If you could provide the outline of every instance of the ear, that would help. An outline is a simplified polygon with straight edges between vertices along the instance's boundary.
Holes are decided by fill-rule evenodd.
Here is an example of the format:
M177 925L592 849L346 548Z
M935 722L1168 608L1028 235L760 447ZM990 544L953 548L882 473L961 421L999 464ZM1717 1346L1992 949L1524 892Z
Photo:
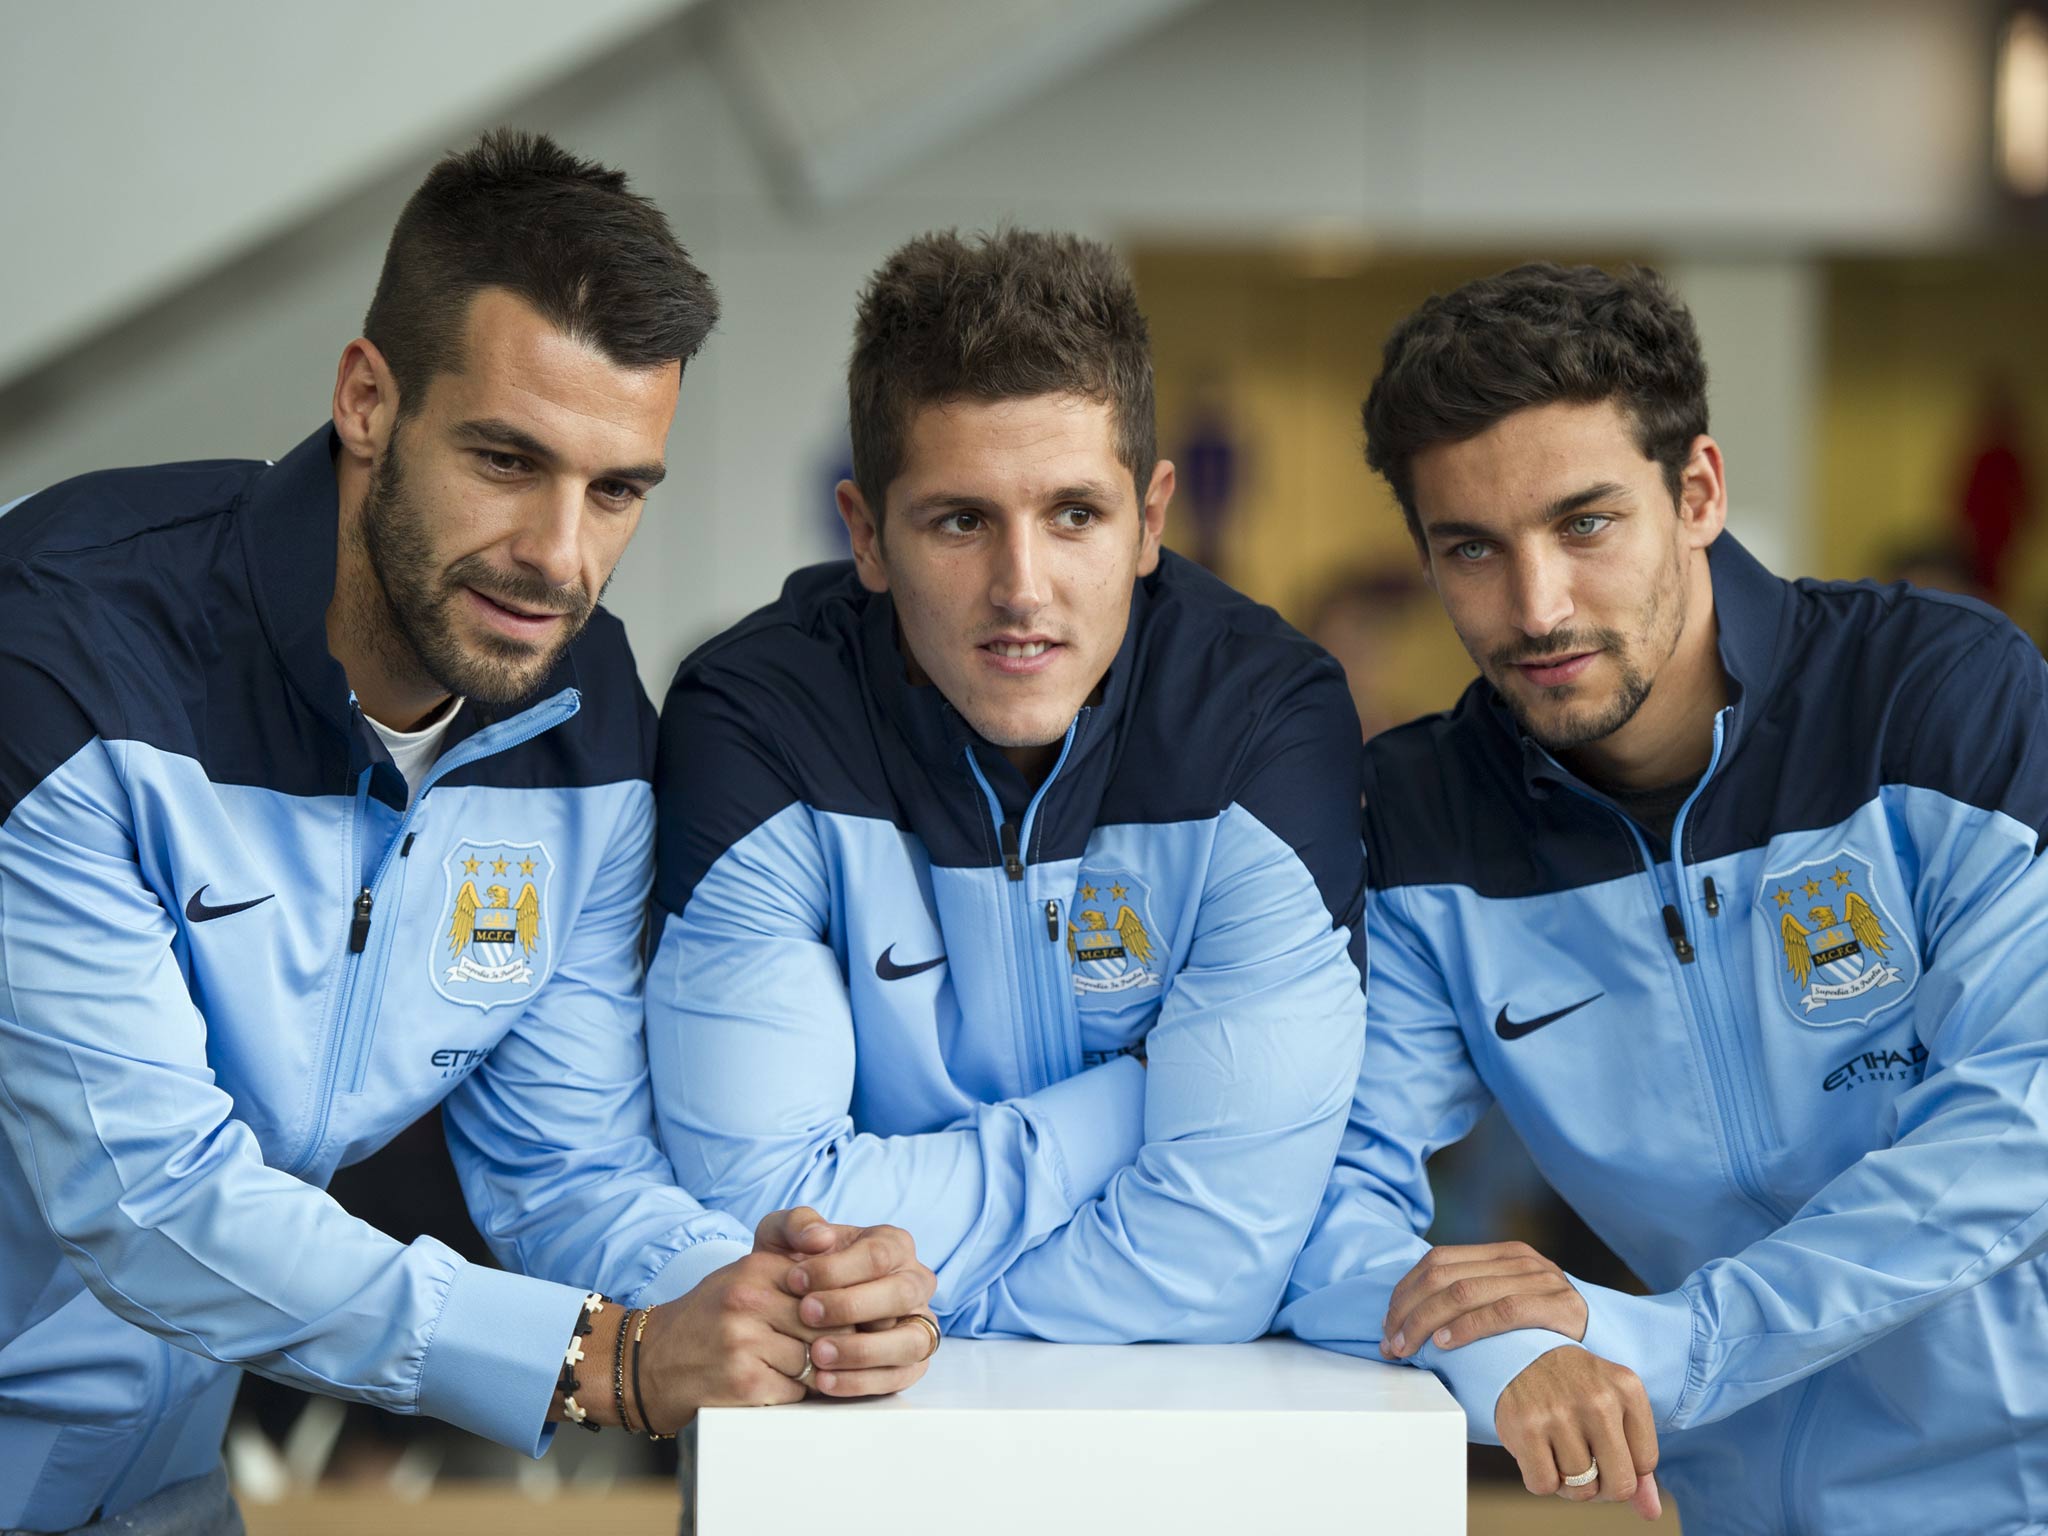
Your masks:
M1725 527L1727 508L1725 473L1721 451L1711 436L1703 434L1693 440L1687 463L1682 471L1677 511L1684 526L1684 539L1689 548L1704 550L1716 540Z
M1168 460L1160 459L1155 465L1141 505L1141 537L1137 572L1139 576L1148 576L1157 569L1167 510L1176 486L1175 466Z
M835 500L839 514L848 530L857 572L864 587L873 592L886 592L889 587L886 565L882 555L879 519L868 506L857 484L850 480L841 480L835 488Z
M384 453L397 424L398 392L394 376L380 351L366 338L357 338L344 349L338 367L332 405L332 419L344 453L366 469Z

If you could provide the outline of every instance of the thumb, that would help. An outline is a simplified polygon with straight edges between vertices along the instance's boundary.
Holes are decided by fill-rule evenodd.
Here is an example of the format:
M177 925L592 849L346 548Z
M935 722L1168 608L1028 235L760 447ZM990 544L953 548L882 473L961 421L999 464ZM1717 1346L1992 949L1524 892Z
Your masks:
M1636 1490L1630 1501L1633 1508L1644 1520L1657 1520L1661 1515L1661 1500L1653 1473L1643 1473L1638 1480Z
M792 1251L797 1247L803 1232L822 1224L822 1219L816 1211L807 1207L770 1212L758 1223L755 1236L755 1251Z

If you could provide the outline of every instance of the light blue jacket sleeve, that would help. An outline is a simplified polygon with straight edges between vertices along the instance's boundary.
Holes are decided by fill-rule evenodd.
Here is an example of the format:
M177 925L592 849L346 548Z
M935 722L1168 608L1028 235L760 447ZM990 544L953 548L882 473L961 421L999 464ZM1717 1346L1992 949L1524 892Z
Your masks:
M697 885L682 915L668 915L648 977L648 1039L662 1139L682 1181L704 1199L750 1221L775 1208L807 1203L834 1221L903 1226L940 1282L933 1306L943 1315L1063 1224L1137 1153L1145 1083L1143 1067L1129 1058L1105 1064L1028 1096L972 1106L947 1130L885 1137L854 1130L855 1036L847 982L825 934L831 904L825 856L809 811L792 805L728 850Z
M350 1216L323 1192L270 1166L206 1062L206 1022L191 998L173 948L175 923L141 875L119 745L92 738L18 803L0 831L0 1127L46 1222L95 1296L121 1319L194 1352L312 1390L403 1412L427 1412L528 1453L538 1449L560 1354L576 1320L580 1289L474 1267L430 1237L403 1246Z
M1492 1100L1474 1069L1441 974L1399 904L1399 891L1373 891L1367 905L1369 1010L1366 1048L1342 1144L1312 1233L1296 1265L1276 1327L1332 1349L1376 1360L1384 1319L1395 1285L1431 1251L1424 1236L1434 1213L1426 1163L1436 1151L1465 1137ZM1534 1329L1515 1331L1446 1351L1427 1341L1406 1361L1435 1371L1466 1411L1469 1439L1498 1444L1494 1421L1497 1398L1509 1382L1541 1354L1576 1342L1565 1335Z
M1911 1003L1916 1037L1927 1050L1924 1078L1896 1100L1891 1144L1863 1156L1817 1192L1786 1225L1736 1254L1703 1265L1670 1294L1637 1299L1581 1284L1590 1311L1586 1347L1630 1366L1643 1378L1664 1427L1711 1422L1838 1360L2011 1265L2048 1251L2048 818L2048 668L2015 634L1967 657L1937 693L1945 718L1922 726L1914 767L1928 780L1976 785L1966 800L1905 784L1884 790L1893 823L1909 843L1918 873L1912 896L1926 966ZM1924 773L1927 753L1951 757Z
M1030 1336L1068 1342L1237 1342L1266 1333L1330 1172L1357 1070L1364 1029L1364 986L1353 958L1353 927L1334 919L1301 855L1243 807L1234 805L1220 818L1189 958L1171 983L1146 1043L1148 1062L1142 1148L1102 1195L960 1309L948 1326L966 1334ZM1355 772L1333 791L1355 804ZM1346 806L1350 846L1356 850L1355 811Z
M729 1215L706 1210L680 1188L655 1135L642 1024L641 955L652 869L653 806L650 786L633 784L557 968L520 1020L443 1104L447 1139L473 1218L501 1264L520 1273L602 1290L628 1305L655 1304L685 1293L710 1272L748 1255L752 1234Z

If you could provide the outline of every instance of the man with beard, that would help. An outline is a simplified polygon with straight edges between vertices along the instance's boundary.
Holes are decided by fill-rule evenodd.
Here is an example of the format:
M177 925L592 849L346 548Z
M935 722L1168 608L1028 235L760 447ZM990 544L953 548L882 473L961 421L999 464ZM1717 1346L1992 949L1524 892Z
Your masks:
M1432 585L1482 674L1455 709L1381 735L1367 749L1371 1025L1350 1128L1280 1323L1303 1337L1432 1367L1460 1397L1479 1438L1496 1431L1534 1493L1658 1504L1652 1472L1676 1491L1687 1531L1970 1532L2043 1530L2048 1500L2048 668L2017 628L1981 604L1902 586L1778 580L1728 536L1722 451L1708 434L1704 368L1691 317L1653 273L1522 267L1432 300L1394 330L1364 412L1370 462L1394 487ZM1578 1281L1520 1242L1428 1249L1427 1157L1467 1131L1490 1103L1499 1103L1554 1187L1655 1292L1630 1296Z
M700 1406L889 1391L915 1378L937 1335L922 1309L933 1285L901 1231L831 1228L806 1211L772 1213L753 1236L679 1190L653 1134L640 1023L639 946L651 873L653 719L618 624L595 606L657 481L683 366L715 321L715 296L654 208L611 172L537 138L501 132L436 166L400 217L362 336L342 352L330 422L275 465L221 461L87 475L14 505L0 530L0 1255L0 1529L240 1530L218 1455L240 1368L358 1402L429 1414L537 1455L560 1420L670 1434ZM323 1185L439 1101L473 1216L507 1271L468 1265L431 1237L403 1246L346 1215ZM807 1351L821 1304L863 1333L866 1368L816 1383Z

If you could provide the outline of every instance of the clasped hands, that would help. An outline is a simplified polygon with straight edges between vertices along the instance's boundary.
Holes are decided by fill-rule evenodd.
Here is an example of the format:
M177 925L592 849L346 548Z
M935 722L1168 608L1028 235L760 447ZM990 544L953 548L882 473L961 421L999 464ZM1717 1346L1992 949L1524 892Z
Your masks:
M1662 1507L1653 1475L1658 1455L1654 1418L1642 1383L1632 1371L1580 1348L1560 1346L1539 1357L1510 1382L1496 1402L1495 1426L1503 1446L1514 1456L1529 1492L1581 1501L1630 1502L1644 1519L1657 1519ZM1406 1359L1428 1341L1445 1351L1514 1329L1539 1328L1583 1341L1588 1317L1584 1299L1559 1267L1522 1242L1433 1248L1396 1286L1382 1328L1380 1351L1390 1359ZM1597 1463L1598 1477L1576 1488L1564 1482Z
M654 1310L646 1329L640 1370L647 1427L669 1434L706 1406L769 1405L799 1401L811 1392L834 1398L895 1393L920 1379L937 1344L929 1307L936 1276L917 1259L911 1236L895 1226L853 1227L827 1223L812 1209L798 1208L770 1214L757 1226L752 1254L711 1274L685 1295Z

